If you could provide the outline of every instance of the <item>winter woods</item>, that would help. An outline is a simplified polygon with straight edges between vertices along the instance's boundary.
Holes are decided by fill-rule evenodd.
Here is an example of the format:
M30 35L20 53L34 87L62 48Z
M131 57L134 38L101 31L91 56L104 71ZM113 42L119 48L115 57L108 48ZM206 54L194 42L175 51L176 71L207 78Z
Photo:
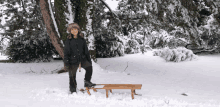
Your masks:
M2 23L3 18L6 22L1 25L1 37L10 41L7 51L8 56L14 60L24 62L33 61L30 59L34 59L42 60L51 58L53 54L58 54L63 58L63 49L67 34L66 28L69 23L75 22L80 25L85 36L92 58L95 59L99 57L109 57L122 56L125 54L131 54L145 52L152 49L165 48L175 49L179 47L185 47L191 50L194 54L206 52L211 53L219 53L220 49L220 2L213 0L159 0L161 1L153 0L148 1L144 0L119 0L117 10L112 10L104 0L56 0L52 1L48 0L14 0L12 1L8 0L0 3L2 9L0 14ZM25 54L31 54L26 56L29 58L18 57L25 53ZM31 55L35 53L36 51L37 55Z
M67 24L75 22L79 23L85 33L91 32L91 21L88 25L89 16L86 14L90 14L86 11L90 9L85 8L87 5L89 8L87 1L77 0L79 1L65 0L67 1L59 0L55 0L53 3L49 0L35 0L37 1L29 0L20 0L18 1L12 1L2 2L2 6L5 5L6 9L4 10L2 15L6 15L6 16L10 17L7 11L13 13L11 14L12 18L7 20L5 17L6 23L2 28L5 32L1 34L3 34L3 38L9 38L10 44L8 51L9 57L16 61L19 61L12 56L17 56L21 55L18 49L25 49L26 44L31 45L32 48L28 50L26 54L34 54L28 51L36 51L31 49L35 49L36 45L32 45L36 43L31 39L31 35L33 32L35 39L40 39L39 35L41 37L41 41L44 45L49 46L46 42L42 40L44 38L49 39L49 44L53 44L54 49L52 50L49 47L45 47L39 46L40 48L38 50L44 49L49 51L53 51L49 56L50 58L54 54L59 54L63 59L63 43L65 40L67 35L66 28ZM19 43L24 45L14 47L14 42ZM27 19L20 18L25 12ZM44 55L45 51L41 53L37 55L40 57ZM22 57L23 62L30 61L23 58ZM35 33L36 29L41 30ZM19 21L12 20L13 18ZM30 20L27 18L33 18ZM44 32L41 35L40 32ZM20 20L25 19L21 22ZM22 23L25 21L27 23ZM93 41L90 39L91 43ZM55 52L53 50L57 50ZM19 25L24 24L21 26ZM85 28L88 27L88 29ZM30 33L25 33L28 32ZM94 37L90 35L92 37Z
M6 53L8 54L9 58L15 61L24 62L28 62L38 60L46 61L50 61L50 59L54 53L58 53L54 50L54 48L51 44L51 40L47 34L46 30L42 17L39 4L37 6L37 1L33 3L29 1L5 1L3 5L2 4L3 8L2 16L5 16L5 23L2 27L2 40L7 39L9 40L9 45Z

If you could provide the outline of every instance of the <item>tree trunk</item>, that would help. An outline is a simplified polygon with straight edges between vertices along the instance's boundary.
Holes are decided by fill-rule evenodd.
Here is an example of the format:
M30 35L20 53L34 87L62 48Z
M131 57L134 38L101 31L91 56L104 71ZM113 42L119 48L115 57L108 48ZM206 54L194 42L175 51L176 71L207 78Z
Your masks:
M91 27L91 21L89 21L90 17L87 16L88 12L90 13L92 9L91 7L93 6L88 3L88 2L93 3L93 0L88 0L90 1L84 0L70 0L75 7L75 15L74 22L78 23L81 28L81 30L87 35L84 37L93 36L92 33L93 33ZM47 0L37 0L39 1L40 7L44 22L46 26L47 32L51 39L52 43L56 50L62 58L64 58L64 54L63 50L64 48L56 31L51 14L49 7L49 4ZM64 20L61 16L64 14L60 11L56 10L57 11L56 16L57 14L57 19L55 20L59 23L57 24L63 26L60 28L59 29L60 32L64 32L65 30L64 24L67 22L63 22L63 23L60 21ZM87 45L89 46L89 50L93 60L95 56L95 49L94 42L90 42L91 45ZM65 72L67 70L65 69L60 72L57 73ZM65 32L63 36L61 33L61 37L65 37ZM62 2L62 4L65 4L65 2ZM93 40L95 39L91 40L90 41L95 41ZM60 0L55 0L58 1ZM56 5L59 6L61 5ZM58 8L60 7L55 7ZM65 8L64 10L66 10ZM91 37L89 38L91 39ZM92 46L92 50L91 48ZM61 7L62 9L62 6ZM62 20L59 20L60 19Z
M44 22L46 26L47 32L52 42L52 43L56 50L62 58L64 58L64 54L63 50L64 48L61 43L57 33L55 29L55 27L53 23L53 20L52 20L49 8L49 4L48 4L47 0L40 0L39 5L40 3L40 7Z
M52 43L56 50L63 59L64 59L64 50L63 52L64 48L63 45L62 45L59 37L55 29L54 22L53 24L53 19L52 19L49 7L49 2L48 4L47 0L36 0L39 2L40 8L43 18L44 22L46 26L47 32L50 38ZM66 72L67 70L65 65L64 63L64 68L61 70L57 72L59 73Z

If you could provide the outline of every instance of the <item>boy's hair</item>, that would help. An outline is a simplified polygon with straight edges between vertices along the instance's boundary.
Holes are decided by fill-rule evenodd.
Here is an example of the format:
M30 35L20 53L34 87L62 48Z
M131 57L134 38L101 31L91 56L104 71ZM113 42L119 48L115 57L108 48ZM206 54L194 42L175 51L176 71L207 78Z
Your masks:
M72 23L68 25L67 30L70 34L71 33L71 29L74 28L78 29L78 32L81 32L80 26L76 23Z
M66 37L69 39L71 39L72 38L71 33L71 29L74 28L78 29L78 35L83 38L84 38L84 34L82 33L81 32L80 26L76 23L72 23L68 25L67 30L70 34Z

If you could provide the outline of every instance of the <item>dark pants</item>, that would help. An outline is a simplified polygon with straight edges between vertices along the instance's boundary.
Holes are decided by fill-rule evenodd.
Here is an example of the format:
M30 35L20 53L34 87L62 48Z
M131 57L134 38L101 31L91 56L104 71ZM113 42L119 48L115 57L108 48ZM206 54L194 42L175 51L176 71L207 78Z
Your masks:
M70 86L69 84L70 87L69 87L71 91L74 87L75 89L77 85L76 78L76 73L79 66L78 64L76 65L70 65L68 69L69 75L69 82ZM89 81L91 80L93 70L92 67L91 63L87 61L83 61L85 62L81 62L81 67L85 69L86 72L84 80Z

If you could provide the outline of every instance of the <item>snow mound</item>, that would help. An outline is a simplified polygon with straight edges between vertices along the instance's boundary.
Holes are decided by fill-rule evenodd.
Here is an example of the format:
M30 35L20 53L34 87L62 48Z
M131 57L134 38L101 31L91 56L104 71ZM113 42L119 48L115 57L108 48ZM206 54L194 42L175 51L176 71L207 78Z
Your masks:
M7 60L8 59L7 56L1 56L0 54L0 60Z
M97 71L103 71L104 70L103 67L102 69L100 65L96 63L92 60L92 65L94 70Z
M163 58L167 61L171 61L175 62L186 61L197 59L199 58L190 50L183 47L179 47L175 49L173 49L165 48L160 50L154 51L154 56L159 56Z

